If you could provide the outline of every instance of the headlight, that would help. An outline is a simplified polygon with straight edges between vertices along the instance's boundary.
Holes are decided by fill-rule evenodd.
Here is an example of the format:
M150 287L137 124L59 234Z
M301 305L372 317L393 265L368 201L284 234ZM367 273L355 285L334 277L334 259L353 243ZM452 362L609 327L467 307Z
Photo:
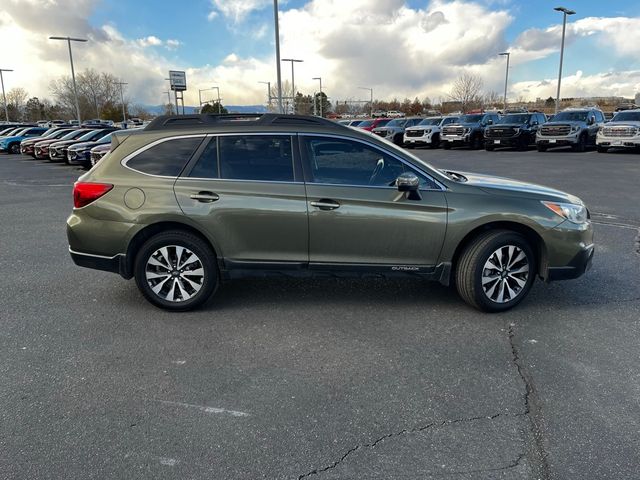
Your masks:
M464 133L470 133L471 129L472 128L466 127L464 129Z
M572 126L571 130L573 133L577 132L582 128L578 125L573 125L575 126Z
M575 224L583 224L587 222L588 218L587 210L585 206L576 204L542 201L541 203L561 217Z
M426 128L425 133L429 134L433 131L431 129L427 129Z

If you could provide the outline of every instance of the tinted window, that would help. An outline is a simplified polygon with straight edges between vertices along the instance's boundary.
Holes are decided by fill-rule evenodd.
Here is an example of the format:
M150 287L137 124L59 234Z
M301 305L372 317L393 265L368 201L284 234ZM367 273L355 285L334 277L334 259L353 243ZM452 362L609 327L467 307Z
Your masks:
M189 174L190 177L203 178L218 178L218 164L217 145L217 141L214 137L208 144L198 159L196 164Z
M421 178L421 185L427 185L428 180L423 176L406 166L400 161L381 150L359 142L343 139L324 138L320 139L307 139L306 144L307 153L311 164L311 174L313 183L365 186L393 186L398 176L406 171L411 171ZM432 182L429 182L428 186L432 186Z
M131 168L148 174L174 177L178 176L197 148L203 139L200 137L194 137L190 138L182 138L165 141L149 148L138 154L127 162L127 166Z
M222 136L218 138L219 146L220 178L231 179L273 181L294 181L291 140L289 136L258 135L254 136L247 135L245 136Z
M452 124L453 123L457 122L458 118L456 117L448 117L443 120L442 125Z
M604 122L605 120L603 115L600 111L596 111L595 113L596 121L599 122Z

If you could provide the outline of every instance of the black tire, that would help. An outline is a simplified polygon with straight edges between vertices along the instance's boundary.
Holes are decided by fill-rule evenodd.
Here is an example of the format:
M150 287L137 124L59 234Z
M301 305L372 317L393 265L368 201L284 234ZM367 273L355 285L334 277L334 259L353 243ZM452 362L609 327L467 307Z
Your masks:
M432 139L430 145L431 148L438 148L440 145L440 138L439 134L435 133L434 135L433 133Z
M521 137L517 143L516 150L519 151L527 151L529 146L529 142L528 137L524 136L522 137Z
M402 147L404 146L403 136L402 134L398 134L393 137L393 143L394 143L399 146Z
M577 152L584 152L586 148L587 139L585 134L581 134L579 138L577 144L571 146L572 151Z
M478 150L482 148L483 147L483 143L482 138L480 135L477 134L472 136L471 140L470 145L473 150Z
M608 148L608 147L601 146L597 146L597 152L600 153L607 153L609 149Z
M136 283L140 291L149 302L161 308L172 311L188 311L199 307L207 301L217 289L219 282L219 274L215 254L207 243L198 236L188 232L177 230L169 230L155 235L145 242L136 255L134 266L134 272ZM203 274L200 288L191 298L184 300L171 301L164 298L154 292L146 277L148 263L153 254L161 248L173 245L186 248L196 255L203 269ZM169 286L174 274L167 274L169 282L165 285ZM189 277L197 282L197 277ZM183 281L182 285L186 286L187 282ZM176 279L174 287L179 283ZM177 273L175 266L172 270ZM184 269L189 271L189 267Z
M407 149L414 149L415 147L414 145L406 144L405 147Z
M546 145L538 144L536 146L538 152L546 152L548 147Z
M8 153L11 154L19 154L20 152L20 144L18 143L13 143L9 145L8 149Z
M485 146L485 150L491 152L489 151L494 151L495 149L496 148L492 145L486 144Z
M524 299L530 290L536 275L536 267L535 256L531 247L526 238L515 232L507 230L496 230L487 232L477 237L467 246L458 259L455 271L455 282L459 294L467 304L485 312L502 312L514 307ZM526 262L528 266L528 275L524 284L518 291L514 280L504 280L507 284L513 287L516 295L512 298L501 303L489 297L482 287L484 267L491 256L499 249L508 246L514 246L518 248L524 253ZM499 273L496 279L497 283L501 282ZM492 286L492 282L488 282L488 289ZM523 263L517 263L513 265L523 265Z
M442 143L442 148L446 150L450 150L451 149L451 145L450 142L445 141L443 142Z

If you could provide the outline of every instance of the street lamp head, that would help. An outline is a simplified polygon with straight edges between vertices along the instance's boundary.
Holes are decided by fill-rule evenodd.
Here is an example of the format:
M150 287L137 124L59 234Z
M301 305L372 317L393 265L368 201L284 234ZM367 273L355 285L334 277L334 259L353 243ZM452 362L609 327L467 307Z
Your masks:
M562 12L567 15L572 15L576 13L575 11L568 9L564 7L555 7L554 10L557 11Z
M89 40L85 39L70 37L54 36L50 36L49 39L58 40L64 40L80 42L86 42Z
M298 59L281 59L282 62L290 61L291 62L304 62L304 60Z
M11 69L1 69L0 67L0 71L5 72L12 72L15 70Z
M502 52L497 55L501 56L509 56L510 54L510 52Z
M321 77L313 77L312 80L321 80Z

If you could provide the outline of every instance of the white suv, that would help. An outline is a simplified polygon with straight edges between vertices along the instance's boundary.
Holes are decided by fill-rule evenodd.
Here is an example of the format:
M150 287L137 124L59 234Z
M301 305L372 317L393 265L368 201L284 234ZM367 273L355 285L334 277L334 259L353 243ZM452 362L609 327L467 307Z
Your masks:
M415 146L428 145L433 148L437 148L440 143L440 133L443 126L457 122L458 116L447 116L445 117L439 116L437 117L428 117L424 119L418 124L414 126L406 128L404 135L404 144L406 148L412 148Z
M640 148L640 109L620 111L608 122L599 129L596 138L596 143L598 152L605 153L610 148Z

